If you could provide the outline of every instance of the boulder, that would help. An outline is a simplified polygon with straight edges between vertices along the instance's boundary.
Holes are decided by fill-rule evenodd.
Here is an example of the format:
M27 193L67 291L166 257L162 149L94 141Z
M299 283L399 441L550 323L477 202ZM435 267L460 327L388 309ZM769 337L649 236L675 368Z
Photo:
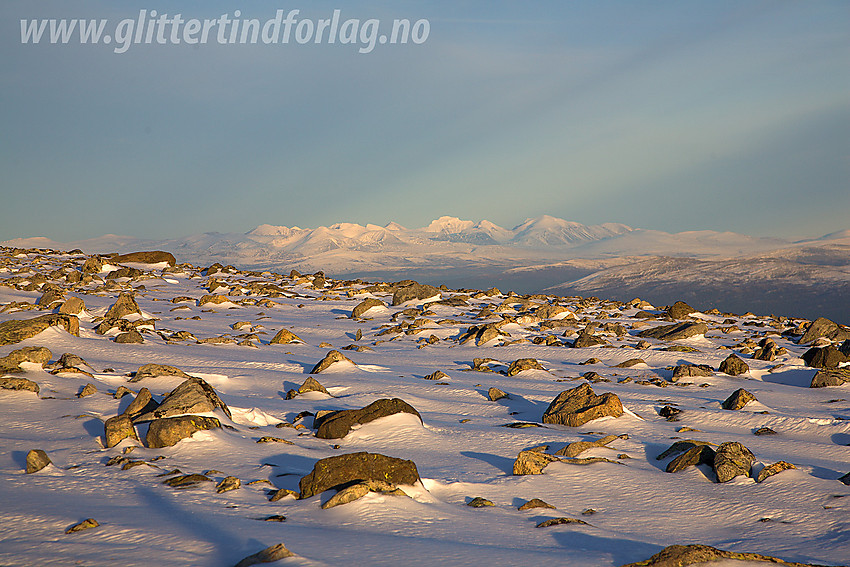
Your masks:
M499 389L491 386L488 390L488 398L492 401L498 401L499 399L508 398L508 394L503 391Z
M514 361L510 365L507 372L507 376L514 376L526 370L545 370L541 364L535 358L523 358Z
M143 336L135 329L130 330L119 334L113 339L115 343L124 344L143 344L144 340Z
M815 388L835 386L840 386L846 383L850 382L850 368L834 368L836 369L820 370L814 375L809 388Z
M420 480L416 465L412 461L369 452L356 452L325 458L317 461L311 472L299 481L300 499L309 498L331 488L338 489L357 483L372 480L383 481L397 485L412 485Z
M158 408L159 404L151 398L152 396L148 388L141 388L139 392L133 400L127 407L122 414L133 420L146 413L152 412Z
M810 324L803 336L799 339L798 344L808 344L813 342L820 338L825 338L836 341L841 341L850 339L850 330L847 329L826 318L819 317Z
M30 362L44 365L49 362L52 355L51 351L45 347L38 347L30 346L14 350L0 359L0 374L7 373L15 373L24 372L20 365L23 362Z
M76 316L58 313L49 313L31 319L21 320L11 320L0 323L0 346L5 345L14 344L30 338L53 326L59 326L69 333L75 336L79 336L79 320Z
M28 379L19 377L4 377L0 379L0 389L19 391L30 391L39 394L40 389L37 383Z
M769 338L764 338L759 343L759 349L757 349L753 355L753 359L771 362L775 359L779 353L778 347L773 339Z
M738 442L727 442L720 445L715 455L713 465L718 481L722 483L730 481L735 477L741 475L749 475L755 458L751 451Z
M60 306L59 313L64 314L73 315L77 315L85 310L86 308L84 301L78 297L70 297Z
M116 446L124 439L129 438L138 441L138 436L133 425L131 418L124 414L108 418L104 424L106 448L110 448Z
M79 523L74 525L70 527L65 530L65 534L69 534L97 527L100 525L96 520L92 518L88 518Z
M86 383L79 393L75 396L79 398L87 397L93 395L97 393L97 389L95 385L91 383Z
M176 259L171 253L162 251L140 251L116 256L110 259L110 263L116 264L125 263L156 264L165 262L173 268L176 264Z
M207 430L222 427L220 422L217 418L193 415L184 415L177 417L170 417L156 420L151 422L146 436L146 443L149 448L162 448L176 445L180 440L191 437L197 431Z
M673 459L667 466L665 470L669 473L675 473L694 465L703 464L709 464L713 465L714 461L715 453L714 449L707 444L702 445L693 445L682 454Z
M160 405L154 410L141 415L133 421L138 422L171 417L176 415L209 412L219 408L230 418L230 411L211 386L200 378L192 377L182 383L165 397Z
M532 498L532 499L518 507L518 511L525 511L531 509L541 508L550 509L555 509L555 506L549 504L541 499L537 498Z
M303 343L305 342L296 335L290 331L284 328L279 331L272 339L269 344L271 345L280 344L289 344L295 342L299 342Z
M314 366L310 373L311 374L316 374L325 370L333 364L337 362L346 361L353 364L353 362L337 350L332 350L320 361Z
M26 458L26 473L31 474L40 471L52 463L45 451L40 449L33 449L28 452Z
M433 298L439 298L441 294L439 289L430 285L409 281L397 285L394 290L392 306L396 306L411 300L423 300Z
M409 413L415 415L421 421L421 417L417 410L401 399L395 398L391 399L380 399L361 409L337 411L318 418L314 421L314 425L317 429L316 437L326 439L336 439L345 437L354 425L368 423L376 419L399 413Z
M719 371L732 376L737 376L749 372L749 366L740 358L734 354L730 354L727 358L722 361L719 367Z
M728 398L721 403L721 408L728 410L740 410L748 403L752 401L757 401L756 397L751 393L745 389L741 388L732 393Z
M386 304L382 301L376 298L367 298L361 302L353 308L350 318L357 318L361 317L369 310L375 307L386 307Z
M137 370L129 381L130 382L138 382L146 378L149 378L161 376L176 376L185 379L191 378L192 377L176 367L167 365L153 363L149 363L142 366Z
M681 301L676 301L673 305L668 307L666 311L667 315L676 320L685 318L692 313L697 312L696 310L686 303Z
M81 270L83 274L96 274L102 271L103 267L103 263L100 258L96 256L91 257L87 258Z
M789 567L807 567L803 564L786 562L776 558L753 553L746 553L730 552L699 544L673 545L667 547L647 560L621 566L625 567L683 567L693 565L708 565L718 561L729 560L739 562L762 562L783 565ZM731 561L726 563L732 565Z
M677 382L680 378L687 377L709 377L713 375L714 371L710 366L702 364L698 365L690 364L686 364L682 365L677 365L673 371L672 382Z
M287 394L286 399L294 399L297 395L315 391L331 396L331 395L324 386L311 376L310 375L297 390L292 389Z
M515 475L532 475L543 474L543 471L549 463L560 461L558 457L540 451L532 450L526 450L520 452L513 465L512 472Z
M561 392L549 405L542 418L543 423L560 424L575 427L581 426L591 420L606 416L619 417L623 414L623 407L619 398L614 394L609 392L601 395L596 395L588 384L584 384L575 388Z
M272 563L288 557L292 557L294 553L287 549L282 542L264 549L256 553L244 558L235 565L235 567L248 567L262 563Z
M105 319L110 321L120 319L128 315L133 314L141 315L141 311L132 293L125 292L121 292L116 301L109 309L104 316Z
M226 476L222 481L217 484L216 489L216 493L221 493L241 488L241 481L238 477L232 476Z
M437 381L451 378L447 374L440 370L436 371L423 377L423 379L428 380L432 380Z
M588 324L579 334L579 336L573 341L572 346L574 348L582 348L601 345L608 344L604 339L597 337L593 334L596 328L596 324Z
M705 334L708 330L707 325L703 322L684 322L647 329L638 333L637 336L641 338L652 338L664 341L679 340Z
M580 441L571 443L562 449L554 454L572 458L576 457L581 453L589 449L596 447L602 447L607 445L618 438L616 435L608 435L595 441Z
M809 367L826 369L837 368L842 363L848 361L848 357L836 347L831 345L824 347L815 347L811 348L802 355L804 361Z

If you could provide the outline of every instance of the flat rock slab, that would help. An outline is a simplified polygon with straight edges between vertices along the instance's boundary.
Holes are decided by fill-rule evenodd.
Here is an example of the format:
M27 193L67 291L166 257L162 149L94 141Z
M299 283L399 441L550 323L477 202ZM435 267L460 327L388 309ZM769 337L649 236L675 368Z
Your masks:
M173 268L176 264L176 260L172 253L161 251L140 251L121 255L110 258L109 262L114 264L125 263L155 264L162 263L166 263Z
M330 413L317 420L318 424L314 423L317 429L316 437L326 439L336 439L345 437L354 425L368 423L376 419L400 413L409 413L422 420L418 411L409 404L398 398L380 399L363 408L354 410L346 410Z
M207 430L221 427L220 421L216 418L192 415L183 416L160 419L151 422L146 437L148 448L162 448L176 445L180 440L191 437L197 431Z
M675 382L684 377L711 377L714 373L713 368L707 365L702 364L698 365L690 364L685 364L683 365L677 365L674 369L671 381Z
M608 416L619 417L623 415L623 407L619 397L610 392L600 395L596 395L588 384L584 384L578 387L561 392L549 405L542 418L543 423L558 424L576 427L580 426L594 419Z
M768 478L786 470L797 469L794 465L785 461L779 461L763 468L757 476L756 481L757 483L761 483Z
M652 338L665 341L684 339L704 334L709 331L707 325L702 322L684 322L671 325L662 326L644 330L638 333L637 336L643 338Z
M616 435L609 435L595 441L580 441L571 443L554 454L572 458L591 448L605 446L618 438Z
M0 346L5 345L14 344L35 336L45 330L53 326L57 326L62 328L70 334L75 336L79 336L79 320L76 316L57 313L51 313L25 320L11 320L0 323Z
M397 485L412 485L420 480L416 465L412 461L369 452L356 452L325 458L316 462L312 471L299 481L300 499L308 498L332 488L340 489L352 484L373 480L383 481Z
M5 373L13 373L24 372L20 365L23 362L29 362L43 365L48 363L52 355L51 351L45 347L35 347L32 346L14 350L4 357L0 358L0 374Z

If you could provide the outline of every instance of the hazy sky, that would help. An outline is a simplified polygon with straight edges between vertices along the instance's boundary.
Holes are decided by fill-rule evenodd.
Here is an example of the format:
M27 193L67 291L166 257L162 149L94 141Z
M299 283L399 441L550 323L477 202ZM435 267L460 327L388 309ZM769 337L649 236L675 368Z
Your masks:
M803 239L850 227L850 1L833 1L503 1L171 1L167 2L3 0L0 4L0 240L41 235L63 242L113 233L149 238L177 237L200 232L245 232L260 224L312 227L344 221L419 227L442 215L495 222L509 228L542 213L585 223L615 222L670 231L710 229ZM21 43L21 18L107 18L105 33L115 33L120 20L138 18L140 9L201 20L235 15L267 22L279 10L301 10L296 19L318 21L341 9L341 20L378 18L385 34L395 18L429 21L430 33L422 44L375 44L371 53L361 54L369 42L350 44L262 44L218 44L213 30L206 45L130 44L124 54L115 53L118 44L58 45Z

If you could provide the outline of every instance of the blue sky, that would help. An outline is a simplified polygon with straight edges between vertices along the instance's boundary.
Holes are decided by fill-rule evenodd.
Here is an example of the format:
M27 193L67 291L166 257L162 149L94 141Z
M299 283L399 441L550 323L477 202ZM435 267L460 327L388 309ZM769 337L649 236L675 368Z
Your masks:
M707 229L796 238L813 237L850 227L850 3L845 1L495 2L472 1L220 2L56 1L4 0L0 6L0 132L0 240L40 235L64 242L111 233L161 239L208 231L243 232L263 223L307 227L345 222L422 226L443 214L511 226L544 213L584 223L614 222L669 231ZM121 19L138 17L140 8L201 19L241 10L242 18L273 19L276 10L300 9L299 19L327 19L337 7L343 19L427 19L431 30L424 44L376 45L372 53L358 54L359 45L217 45L131 45L125 54L113 53L115 45L21 45L21 18L105 18L110 32Z

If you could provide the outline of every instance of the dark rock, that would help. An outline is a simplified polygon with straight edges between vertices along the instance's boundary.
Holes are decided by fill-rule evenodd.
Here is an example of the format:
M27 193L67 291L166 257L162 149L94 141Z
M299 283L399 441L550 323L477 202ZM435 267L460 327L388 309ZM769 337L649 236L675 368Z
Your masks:
M719 367L719 371L732 376L737 376L745 373L749 371L749 366L740 358L734 354L730 354L726 359L722 361Z
M386 304L382 301L376 298L367 298L361 302L353 308L350 318L357 318L362 317L364 313L371 309L375 307L386 307Z
M561 392L549 405L542 418L543 423L558 424L577 427L594 419L607 416L620 417L623 413L623 407L619 398L611 392L600 395L596 395L588 384L583 384L575 388Z
M641 338L652 338L665 341L684 339L700 335L704 335L709 330L705 322L686 322L652 328L640 332L636 335Z
M844 484L850 486L850 472L848 472L848 473L840 477L838 480Z
M690 450L692 448L707 445L711 445L711 443L702 441L690 440L682 440L674 443L666 450L656 457L657 460L661 460L672 455ZM698 431L690 428L686 430Z
M773 361L778 354L779 350L775 342L771 338L766 338L759 342L760 347L753 355L753 359L765 361Z
M702 364L699 365L689 364L677 365L674 369L671 381L676 382L683 377L709 377L713 375L714 371L710 366Z
M752 401L757 401L756 397L751 393L745 389L741 388L732 393L728 398L721 403L721 408L728 410L740 410L748 403Z
M333 439L342 438L349 433L353 425L368 423L376 419L403 412L413 414L422 422L421 417L417 410L402 400L397 398L391 399L380 399L361 409L337 411L315 420L314 425L317 429L316 437L326 439Z
M440 290L432 285L422 284L412 282L404 282L406 285L398 285L394 290L392 305L396 306L411 300L422 300L440 296Z
M57 313L51 313L25 320L11 320L0 323L0 346L5 345L14 344L33 337L52 326L58 326L62 328L72 335L79 336L79 320L76 316Z
M514 376L526 370L545 370L541 364L536 359L530 358L522 358L511 363L507 372L507 376Z
M844 384L850 382L850 368L835 368L837 369L824 370L820 370L816 373L811 382L810 388L816 388L834 386L839 386Z
M467 506L475 508L479 508L491 506L495 506L493 502L485 498L481 497L475 497L470 500L467 504Z
M110 263L114 264L127 263L156 264L164 262L173 268L176 264L176 259L171 253L162 251L140 251L121 255L115 256L110 259Z
M97 527L100 525L94 518L89 518L85 520L66 529L64 534L69 534Z
M196 474L191 474L181 475L167 479L161 483L174 488L189 488L194 487L206 482L213 482L213 480L204 475L195 473Z
M333 364L337 362L346 361L353 364L353 362L337 350L332 350L320 361L314 366L310 373L311 374L316 374L325 370Z
M772 435L776 435L777 433L776 431L769 427L764 426L759 428L754 431L754 435L759 436Z
M288 550L283 543L280 543L266 548L259 552L246 557L234 566L237 567L248 567L262 563L271 563L287 557L291 557L295 554Z
M304 343L305 342L296 335L290 331L284 328L279 331L272 339L269 344L273 345L276 344L288 344L296 342Z
M841 341L850 339L850 330L847 329L826 318L819 317L810 324L803 336L799 339L798 344L808 344L813 342L819 338L827 338L836 341Z
M169 417L177 415L209 412L219 408L230 418L230 411L211 386L201 378L191 377L182 383L170 393L166 397L156 409L138 417L135 421L144 421Z
M19 391L30 391L38 394L40 389L37 383L28 379L19 377L5 377L0 379L0 389Z
M681 301L677 301L671 306L667 308L666 312L671 318L676 320L685 318L692 313L697 312L696 310L686 303Z
M114 342L121 344L143 344L144 340L143 336L137 330L133 329L132 330L119 334L114 338Z
M814 347L805 352L802 357L806 364L811 367L828 369L833 368L837 368L839 364L848 361L848 357L835 347L831 345L824 347Z
M40 471L52 463L45 451L40 449L34 449L29 451L26 457L26 473L31 474Z
M135 383L147 378L162 376L176 376L185 379L191 378L192 377L176 367L167 365L153 363L149 363L142 366L137 370L129 381Z
M749 475L753 463L755 458L751 451L738 442L727 442L720 445L714 457L714 468L718 481L722 483L727 482L740 475Z
M192 415L183 415L183 416L158 419L150 423L146 439L147 444L149 448L161 448L173 446L183 439L191 437L194 432L222 427L220 421L216 418Z
M106 420L104 424L105 438L106 448L116 447L123 439L130 438L138 441L138 437L131 419L127 415L123 415L114 416Z
M316 462L312 471L299 481L300 499L308 498L332 488L338 489L359 482L371 480L380 480L398 485L412 485L420 480L416 466L412 461L396 458L374 453L360 452L345 454L322 459Z

